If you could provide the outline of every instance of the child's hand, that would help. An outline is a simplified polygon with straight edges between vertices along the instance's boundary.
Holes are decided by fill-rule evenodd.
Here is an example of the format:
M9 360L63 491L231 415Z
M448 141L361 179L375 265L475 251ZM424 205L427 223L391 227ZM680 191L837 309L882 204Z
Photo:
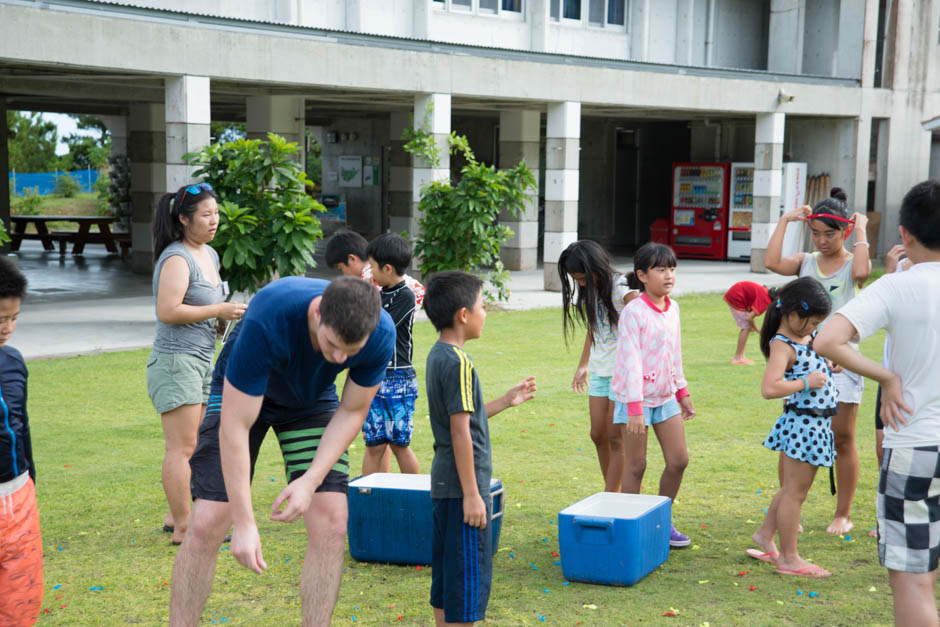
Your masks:
M834 373L838 373L843 371L843 367L837 364L836 364L830 360L826 360L826 362L833 374Z
M682 411L682 416L683 420L690 420L695 417L696 413L694 407L694 405L690 396L685 396L679 401Z
M472 527L483 529L486 527L486 508L485 503L480 495L476 495L463 498L464 523Z
M588 388L588 376L589 378L588 368L586 367L579 367L576 371L572 383L572 389L577 393L584 393Z
M880 416L886 428L889 427L899 432L900 427L898 423L906 427L907 423L902 413L902 410L909 414L913 413L912 409L906 404L903 398L903 393L902 382L898 376L894 375L890 381L886 383L882 383L882 399Z
M810 389L819 389L825 386L828 379L827 375L821 371L815 371L805 376Z
M514 407L534 398L536 389L536 376L530 376L525 379L511 388L504 396L507 407Z
M800 220L812 214L812 208L808 205L804 205L786 213L782 216L783 222L792 222Z
M896 271L901 258L905 255L905 248L903 244L897 244L888 251L885 256L885 273L893 273Z
M644 435L646 428L644 415L630 415L626 427L626 431L628 435Z

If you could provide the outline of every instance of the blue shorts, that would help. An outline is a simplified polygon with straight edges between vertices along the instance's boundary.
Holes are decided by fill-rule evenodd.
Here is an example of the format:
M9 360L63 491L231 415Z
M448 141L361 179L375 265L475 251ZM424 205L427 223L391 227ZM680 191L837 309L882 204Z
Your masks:
M412 368L390 371L382 382L374 398L363 426L362 430L366 446L376 446L384 444L391 444L404 447L410 444L413 427L413 418L418 391L416 375Z
M488 498L484 499L487 512L487 527L480 529L464 524L463 499L459 498L433 499L432 576L430 595L430 604L433 608L442 609L446 622L472 622L484 619L489 597L492 574L492 559L491 504Z
M657 407L643 407L645 422L647 427L661 423L674 416L681 413L681 407L676 399L671 399L662 405ZM628 424L629 418L626 404L617 402L615 408L613 420L614 424Z
M611 390L612 376L603 376L590 373L589 378L589 396L594 397L605 397L611 400L616 400Z

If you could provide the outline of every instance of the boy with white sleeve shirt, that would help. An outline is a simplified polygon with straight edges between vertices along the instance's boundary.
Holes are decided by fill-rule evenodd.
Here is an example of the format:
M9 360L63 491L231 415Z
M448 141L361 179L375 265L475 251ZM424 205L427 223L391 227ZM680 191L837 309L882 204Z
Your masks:
M881 417L885 425L884 454L878 485L877 508L880 563L888 568L893 592L896 625L938 625L937 605L934 595L940 546L940 351L940 181L926 181L914 186L904 197L901 208L899 232L908 258L914 265L908 271L883 276L837 312L820 332L813 344L817 352L844 367L877 381L882 385ZM890 341L888 369L868 359L847 344L857 335L864 339L882 328L886 328Z

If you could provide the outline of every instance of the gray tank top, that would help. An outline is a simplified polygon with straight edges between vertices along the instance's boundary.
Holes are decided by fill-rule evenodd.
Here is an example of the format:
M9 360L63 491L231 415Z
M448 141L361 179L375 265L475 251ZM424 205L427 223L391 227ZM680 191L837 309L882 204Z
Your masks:
M214 356L216 340L215 318L199 322L183 324L162 323L157 316L155 339L153 349L158 352L175 354L179 353L193 355L210 362ZM160 275L163 266L167 259L175 255L183 257L189 268L189 285L182 301L185 305L202 306L217 304L224 300L224 289L221 280L218 285L214 285L204 276L200 267L188 249L178 240L168 245L160 255L155 265L152 282L156 310ZM219 259L215 250L207 245L217 272L219 268Z

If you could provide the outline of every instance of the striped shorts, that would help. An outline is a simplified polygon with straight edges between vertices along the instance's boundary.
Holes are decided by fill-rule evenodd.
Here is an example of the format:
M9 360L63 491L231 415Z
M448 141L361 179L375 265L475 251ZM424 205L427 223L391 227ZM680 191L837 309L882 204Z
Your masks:
M463 498L433 499L432 576L430 603L432 607L443 610L446 623L474 622L484 619L489 598L492 575L492 558L491 503L489 498L483 499L487 512L487 527L481 529L464 524Z

